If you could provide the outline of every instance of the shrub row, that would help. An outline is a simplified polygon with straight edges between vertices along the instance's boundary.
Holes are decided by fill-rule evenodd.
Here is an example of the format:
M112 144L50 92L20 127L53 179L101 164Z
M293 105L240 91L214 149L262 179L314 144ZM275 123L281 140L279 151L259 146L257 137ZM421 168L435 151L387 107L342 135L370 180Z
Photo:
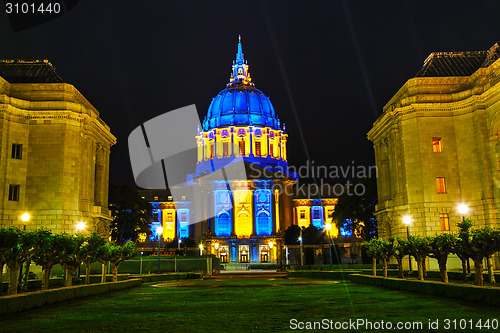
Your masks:
M326 265L291 265L290 268L292 270L309 270L330 271L330 265L328 264ZM344 264L342 265L333 265L333 270L362 269L372 269L374 265L368 264ZM397 269L397 264L391 264L387 266L390 269ZM382 269L384 265L378 264L376 269Z
M485 287L466 285L447 284L442 282L422 281L393 278L387 278L356 274L349 274L348 279L353 282L367 284L399 290L415 292L463 300L471 302L485 304L495 306L500 306L500 288Z
M143 284L144 283L153 282L168 281L172 280L193 279L202 279L204 274L200 273L169 273L167 274L162 274L140 275L134 275L129 277L132 279L138 278L142 279Z
M360 273L360 271L350 270L352 271L309 271L302 270L298 271L287 271L287 277L302 278L328 279L329 280L345 280L349 279L349 274Z

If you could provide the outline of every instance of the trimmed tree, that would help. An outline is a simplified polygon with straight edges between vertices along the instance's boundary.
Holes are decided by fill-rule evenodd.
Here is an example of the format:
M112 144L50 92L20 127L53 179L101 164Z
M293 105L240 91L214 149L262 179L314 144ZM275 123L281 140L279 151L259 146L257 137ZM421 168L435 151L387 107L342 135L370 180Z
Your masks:
M473 225L472 220L466 217L462 222L456 224L459 229L458 236L454 248L452 252L456 254L461 261L462 265L462 277L463 281L467 281L467 262L470 258L470 231Z
M9 227L0 229L0 261L6 264L9 269L9 274L8 295L17 294L18 281L20 268L30 255L33 247L33 241L32 237L28 237L28 232L22 231L14 227Z
M121 246L113 242L108 243L107 245L109 256L109 260L112 266L113 282L116 282L118 279L117 274L118 276L118 270L119 266L122 262L135 256L138 254L134 243L130 241L124 244L126 245Z
M54 235L46 229L39 229L34 232L35 234L36 243L35 252L33 256L33 262L42 267L42 290L48 290L49 288L51 270L53 266L59 263L60 257L63 252L64 242L64 236L58 234Z
M448 255L454 251L455 245L457 241L457 237L455 235L447 233L443 233L434 237L430 238L430 244L431 250L428 256L435 259L439 262L438 263L442 282L448 283L447 266L446 268L447 263Z
M411 235L409 239L410 246L409 247L410 253L415 257L417 261L418 273L418 280L423 280L426 274L425 261L427 257L431 251L431 245L430 247L431 237L423 237L415 236Z
M473 259L475 268L475 284L480 286L484 286L483 271L483 259L493 255L498 249L498 230L494 230L488 227L471 231L470 240L469 256Z
M400 278L404 278L403 259L405 256L409 254L409 245L410 247L409 240L398 237L390 237L388 241L393 243L393 255L396 260L397 260L398 268L398 277Z
M106 243L104 239L95 232L94 232L86 239L81 248L81 255L84 262L86 266L86 273L85 284L90 284L90 265L94 262L100 261L101 252L103 247Z
M366 252L368 256L378 259L382 260L383 266L383 276L387 277L388 262L390 258L394 252L394 247L393 242L384 240L379 238L373 238L367 243L365 243ZM374 261L374 277L376 274L376 261Z
M81 248L85 240L85 237L81 235L74 236L66 234L62 234L62 252L60 258L60 263L65 273L65 286L68 287L72 285L73 278L76 274L77 269L81 264L83 260L81 250Z

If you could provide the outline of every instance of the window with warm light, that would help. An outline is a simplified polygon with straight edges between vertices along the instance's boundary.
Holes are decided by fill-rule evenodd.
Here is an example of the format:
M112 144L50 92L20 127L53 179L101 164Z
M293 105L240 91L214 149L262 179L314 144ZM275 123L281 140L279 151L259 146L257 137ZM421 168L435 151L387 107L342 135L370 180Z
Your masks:
M445 177L436 177L437 194L438 193L446 193L446 182Z
M441 230L444 231L448 231L450 230L449 221L449 217L448 213L440 213L440 220Z
M229 155L229 143L227 142L223 142L223 157L228 157Z
M244 156L245 154L245 142L243 141L239 141L239 152L241 156Z
M212 158L212 160L215 156L215 145L214 141L211 141L210 144L210 158Z
M20 185L9 185L9 195L8 200L11 201L19 201Z
M305 211L300 211L300 219L306 219L306 215Z
M433 146L433 152L442 152L442 142L440 137L434 137L432 138Z
M272 143L270 143L270 147L269 149L270 155L273 159L274 157L274 144Z
M256 141L255 144L255 156L261 156L261 143L260 141Z

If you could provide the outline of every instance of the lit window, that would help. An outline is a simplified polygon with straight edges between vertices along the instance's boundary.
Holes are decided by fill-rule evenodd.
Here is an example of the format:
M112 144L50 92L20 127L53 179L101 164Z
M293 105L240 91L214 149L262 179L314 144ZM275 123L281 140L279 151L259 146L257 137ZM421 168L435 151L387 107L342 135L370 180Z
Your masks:
M173 214L172 212L168 212L166 216L166 221L170 222L173 221Z
M158 201L158 196L154 196L154 201Z
M168 201L172 201L173 199L173 198L170 194L168 197Z
M20 185L9 185L9 195L8 200L11 201L19 201L19 199Z
M239 141L239 151L241 156L244 156L245 154L245 142L243 141Z
M320 213L319 209L315 209L313 212L313 218L316 219L320 219Z
M255 144L255 156L261 156L261 143L260 141L256 141Z
M214 158L215 154L215 145L214 141L211 141L210 144L210 158Z
M441 138L439 137L434 137L432 138L433 144L433 152L442 152L442 145Z
M300 219L302 220L306 218L306 216L305 211L300 211Z
M270 151L270 155L273 159L274 157L274 144L272 143L270 143L270 147L269 149Z
M182 197L181 195L181 200L186 200L186 196L184 194Z
M229 143L227 142L223 142L223 157L228 157L229 155Z
M445 177L436 177L437 193L446 193L446 184Z
M449 215L446 213L440 213L440 218L441 230L444 231L448 231L450 230L449 221Z
M22 144L14 144L13 142L12 147L12 152L11 157L17 159L21 159L22 157Z

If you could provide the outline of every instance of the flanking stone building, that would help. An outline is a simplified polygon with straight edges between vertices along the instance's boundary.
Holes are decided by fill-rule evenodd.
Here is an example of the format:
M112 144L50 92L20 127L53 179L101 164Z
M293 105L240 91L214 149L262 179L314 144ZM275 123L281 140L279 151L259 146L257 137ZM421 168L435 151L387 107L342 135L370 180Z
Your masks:
M368 135L374 146L376 164L378 168L378 204L376 210L380 237L406 236L406 225L402 223L403 216L408 215L412 218L410 233L424 236L457 231L457 223L463 219L457 208L462 203L470 208L466 216L472 218L476 226L500 227L500 74L500 48L498 43L485 51L459 52L434 52L425 60L424 65L414 78L408 80L383 108L383 113L375 122Z
M72 85L64 82L48 60L0 60L0 227L15 226L29 230L45 227L56 233L65 232L74 233L78 225L85 225L85 233L97 231L104 236L109 235L109 222L111 218L108 208L108 188L110 147L117 141L92 104ZM21 215L27 211L31 218L26 223L21 220Z

